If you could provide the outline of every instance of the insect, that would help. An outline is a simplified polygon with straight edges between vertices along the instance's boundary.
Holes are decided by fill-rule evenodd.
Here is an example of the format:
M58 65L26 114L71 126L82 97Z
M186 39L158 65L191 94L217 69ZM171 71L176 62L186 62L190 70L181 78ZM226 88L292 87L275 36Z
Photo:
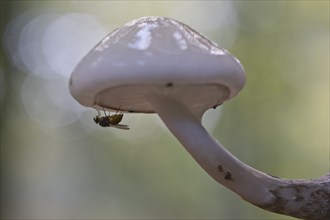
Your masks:
M110 115L110 113L108 117L103 107L103 109L105 116L101 116L99 111L97 110L98 111L98 115L93 118L94 122L102 127L114 127L120 129L128 130L129 129L128 125L120 124L119 124L121 121L123 117L123 113L117 114L118 113L118 109L114 115Z

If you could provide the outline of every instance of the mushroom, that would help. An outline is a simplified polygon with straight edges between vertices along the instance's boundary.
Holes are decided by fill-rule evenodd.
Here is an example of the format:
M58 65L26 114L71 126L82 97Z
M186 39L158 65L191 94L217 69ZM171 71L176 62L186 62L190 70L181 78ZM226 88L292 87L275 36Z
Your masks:
M245 84L245 74L242 66L238 60L227 51L186 25L173 19L162 17L144 17L129 22L122 27L115 30L107 36L99 43L81 60L72 73L69 84L69 88L72 95L81 105L98 109L119 110L124 112L149 113L157 113L168 128L203 169L215 180L236 193L245 200L266 210L300 218L317 219L326 219L330 216L329 205L329 174L316 180L288 180L272 176L259 171L243 163L228 151L208 133L201 123L201 118L206 110L217 107L238 94Z

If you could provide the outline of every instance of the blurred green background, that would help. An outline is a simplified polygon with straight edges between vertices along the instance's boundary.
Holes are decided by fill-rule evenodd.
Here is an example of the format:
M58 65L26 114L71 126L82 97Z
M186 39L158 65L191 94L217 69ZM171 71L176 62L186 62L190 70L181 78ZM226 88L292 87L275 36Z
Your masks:
M95 110L82 107L70 96L67 86L70 74L79 59L109 32L135 18L151 15L166 16L182 21L227 49L241 61L247 73L247 83L240 95L216 110L209 110L203 119L204 125L231 152L247 164L267 173L288 178L314 178L329 172L329 1L1 1L1 64L0 69L1 91L0 97L1 113L1 218L24 218L129 219L139 218L246 219L289 219L288 217L267 212L245 202L236 195L214 181L203 171L165 127L156 115L125 115L123 122L131 127L130 131L99 128L92 120Z

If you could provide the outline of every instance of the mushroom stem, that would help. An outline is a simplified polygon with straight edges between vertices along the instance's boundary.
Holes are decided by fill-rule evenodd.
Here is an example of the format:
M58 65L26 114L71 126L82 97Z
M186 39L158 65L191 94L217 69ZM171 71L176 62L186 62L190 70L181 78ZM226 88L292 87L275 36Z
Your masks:
M191 111L178 100L173 97L166 95L155 95L148 97L149 102L154 108L164 123L203 169L214 179L218 182L236 193L245 200L253 204L269 211L300 218L315 219L330 219L330 207L329 209L330 195L329 191L330 183L330 174L315 180L291 180L274 177L259 171L247 165L242 162L228 151L217 141L212 137L202 125L200 119L194 115Z

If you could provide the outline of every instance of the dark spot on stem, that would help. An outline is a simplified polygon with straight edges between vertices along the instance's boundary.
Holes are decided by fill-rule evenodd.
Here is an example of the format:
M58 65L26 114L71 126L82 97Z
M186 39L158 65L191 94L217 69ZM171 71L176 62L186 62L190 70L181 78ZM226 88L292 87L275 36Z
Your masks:
M233 180L232 177L231 173L227 171L225 174L225 177L223 177L227 180Z
M69 84L70 85L74 84L73 83L72 77L71 79L70 77Z
M131 110L128 110L129 113L133 113L135 111Z
M216 109L218 105L215 105L211 107L214 109Z
M166 87L172 87L173 85L173 83L172 82L168 82L166 85Z
M217 168L219 172L223 172L224 171L222 165L219 164Z

